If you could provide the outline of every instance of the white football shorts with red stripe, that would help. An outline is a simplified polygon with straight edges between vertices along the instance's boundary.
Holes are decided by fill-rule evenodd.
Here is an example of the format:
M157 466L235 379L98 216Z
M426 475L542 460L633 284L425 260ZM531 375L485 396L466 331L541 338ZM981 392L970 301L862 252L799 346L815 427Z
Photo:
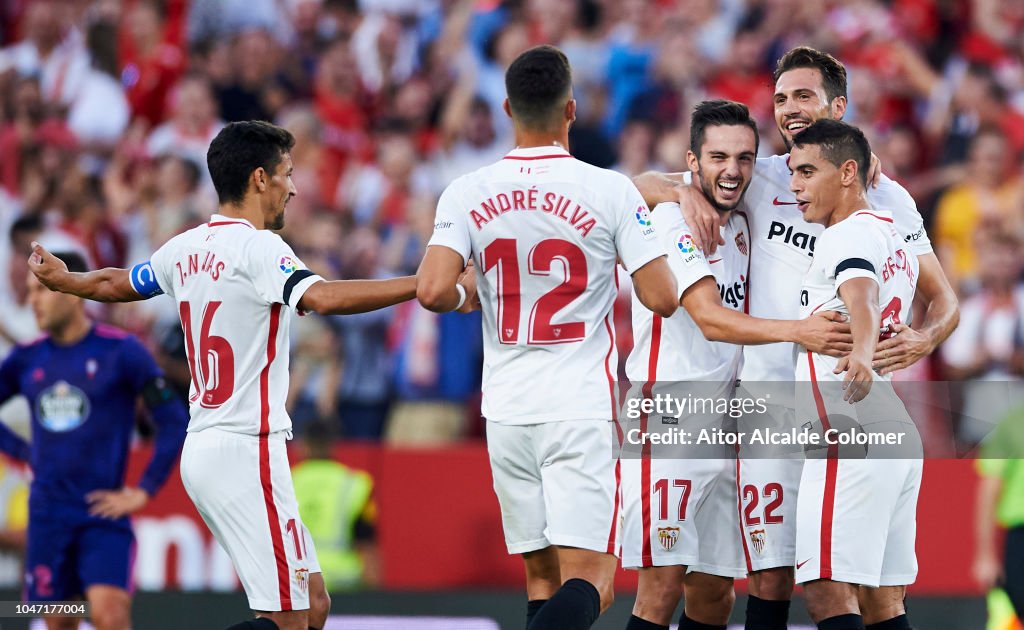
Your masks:
M796 583L824 579L873 587L910 585L915 581L918 569L915 551L917 501L922 475L922 461L918 459L833 459L806 459L803 471L797 510L797 558Z
M740 541L736 484L736 459L648 457L622 458L622 564L626 569L656 566L687 566L691 570L725 577L742 578L746 573Z
M614 424L605 420L567 420L527 425L506 425L488 421L486 427L488 449L495 491L500 504L504 534L509 554L518 554L541 549L553 545L574 547L613 554L617 550L618 464L615 455Z
M208 428L201 431L188 433L183 448L180 466L184 487L216 539L227 552L242 583L252 611L287 611L309 609L309 575L321 572L312 538L300 519L286 451L286 431L280 431L263 437Z

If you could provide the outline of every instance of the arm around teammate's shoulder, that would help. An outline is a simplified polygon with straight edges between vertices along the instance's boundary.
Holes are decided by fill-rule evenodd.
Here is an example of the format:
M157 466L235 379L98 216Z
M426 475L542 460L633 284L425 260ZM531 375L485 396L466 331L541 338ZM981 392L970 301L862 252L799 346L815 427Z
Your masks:
M642 304L654 313L663 317L671 317L679 305L678 298L678 285L665 256L660 256L648 262L631 274L635 293Z
M322 315L345 315L372 311L410 300L416 296L416 284L417 280L414 275L381 280L339 280L329 281L323 280L315 283L304 292L298 303L299 310L315 312Z
M118 268L107 268L89 272L75 273L69 272L65 263L54 256L38 243L32 242L32 253L29 258L29 267L42 284L51 290L101 302L126 302L142 300L146 297L139 294L131 284L129 270Z

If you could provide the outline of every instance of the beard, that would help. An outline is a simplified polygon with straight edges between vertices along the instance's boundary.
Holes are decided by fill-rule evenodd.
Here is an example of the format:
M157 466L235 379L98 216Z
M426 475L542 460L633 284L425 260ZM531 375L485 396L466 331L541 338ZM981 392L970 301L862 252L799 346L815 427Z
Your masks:
M276 214L275 214L271 221L267 224L267 228L271 230L279 230L284 228L285 222L285 213L283 208Z
M715 210L719 212L729 212L736 209L742 200L746 191L750 184L750 180L742 187L735 203L731 205L726 205L718 201L715 196L715 183L712 183L705 175L703 168L699 167L698 172L700 179L702 193Z

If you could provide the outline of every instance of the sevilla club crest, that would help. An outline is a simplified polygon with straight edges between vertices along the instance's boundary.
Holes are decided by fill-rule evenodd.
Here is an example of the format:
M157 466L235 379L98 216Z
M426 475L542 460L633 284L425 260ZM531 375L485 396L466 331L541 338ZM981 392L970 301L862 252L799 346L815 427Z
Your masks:
M741 231L735 236L735 243L738 249L743 256L748 256L748 249L745 237L745 233Z
M661 546L667 551L671 551L679 539L680 527L658 527L658 539Z
M750 531L749 534L752 546L759 556L763 553L766 542L766 530L762 528Z

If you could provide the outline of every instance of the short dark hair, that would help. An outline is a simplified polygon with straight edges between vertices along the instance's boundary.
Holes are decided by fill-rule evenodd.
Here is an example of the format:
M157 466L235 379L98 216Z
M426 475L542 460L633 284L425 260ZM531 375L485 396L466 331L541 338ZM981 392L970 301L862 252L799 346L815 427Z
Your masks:
M834 119L824 118L816 121L795 137L794 142L797 147L812 145L818 145L823 157L838 168L848 160L853 159L858 167L858 178L863 186L867 188L867 174L871 156L871 151L869 143L862 131L856 127Z
M207 163L220 204L238 203L242 201L248 188L248 180L255 169L260 167L272 174L285 154L291 150L295 143L293 135L284 129L263 121L241 121L227 124L217 135L211 143L207 153Z
M755 139L755 153L759 144L758 130L756 121L751 117L747 106L737 102L726 100L710 100L699 103L694 109L691 116L690 139L690 148L699 158L701 149L706 138L706 128L710 126L747 126L753 131Z
M557 48L547 45L542 45L527 50L517 57L509 67L505 76L506 87L510 108L514 117L526 126L534 128L548 128L554 120L556 112L564 104L564 100L570 93L572 81L570 65L566 56Z
M83 255L77 252L71 251L53 252L52 255L65 263L69 271L75 273L83 273L89 271L89 267Z
M802 46L791 49L778 60L773 76L773 82L777 82L780 76L785 72L799 68L810 68L819 70L822 76L823 87L830 103L837 97L847 97L847 75L846 70L842 63L830 54L806 46Z

